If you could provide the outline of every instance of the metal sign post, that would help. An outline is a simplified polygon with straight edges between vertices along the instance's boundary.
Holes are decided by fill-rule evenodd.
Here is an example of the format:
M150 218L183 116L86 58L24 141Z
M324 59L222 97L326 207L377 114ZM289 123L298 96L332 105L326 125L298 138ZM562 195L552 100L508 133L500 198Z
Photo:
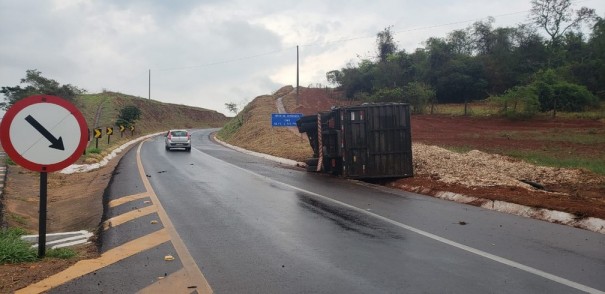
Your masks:
M110 143L110 138L113 133L113 128L111 127L107 127L106 129L107 141L108 146Z
M40 172L39 234L38 241L38 257L45 257L46 237L47 197L47 173L60 170L76 162L86 148L88 130L85 119L81 113L73 104L59 97L46 95L35 95L20 100L7 110L3 119L0 123L0 141L6 153L16 164L33 171Z
M47 172L40 172L40 191L39 214L39 225L38 248L38 257L42 259L45 255L46 233L47 207Z
M102 129L100 128L95 128L94 130L95 144L95 148L98 149L98 144L99 140L102 136Z

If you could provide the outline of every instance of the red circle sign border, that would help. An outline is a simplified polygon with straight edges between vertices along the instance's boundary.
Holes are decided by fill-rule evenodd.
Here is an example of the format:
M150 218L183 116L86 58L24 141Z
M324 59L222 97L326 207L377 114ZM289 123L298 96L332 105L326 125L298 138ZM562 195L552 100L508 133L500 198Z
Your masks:
M45 95L33 95L18 101L9 108L5 114L0 124L0 142L7 155L17 164L27 169L38 172L52 172L64 169L78 160L85 150L87 141L86 140L88 134L86 121L81 112L72 104L66 100L57 96ZM75 118L80 128L80 141L74 153L64 160L53 164L44 165L32 162L20 155L15 149L10 139L10 127L16 115L25 108L36 103L50 103L58 105L68 110Z

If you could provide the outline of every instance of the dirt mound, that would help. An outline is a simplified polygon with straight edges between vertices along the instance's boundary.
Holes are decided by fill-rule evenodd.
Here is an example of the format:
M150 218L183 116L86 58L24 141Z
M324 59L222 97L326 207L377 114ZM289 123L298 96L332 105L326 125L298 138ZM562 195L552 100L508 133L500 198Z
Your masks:
M466 153L456 153L437 146L426 145L421 143L413 143L414 168L417 175L428 175L433 179L450 184L458 184L470 187L509 186L516 186L531 189L535 188L522 180L543 184L571 183L588 184L600 183L605 181L605 177L593 176L587 176L585 172L575 169L565 169L537 166L505 156L487 153L477 150L472 150Z

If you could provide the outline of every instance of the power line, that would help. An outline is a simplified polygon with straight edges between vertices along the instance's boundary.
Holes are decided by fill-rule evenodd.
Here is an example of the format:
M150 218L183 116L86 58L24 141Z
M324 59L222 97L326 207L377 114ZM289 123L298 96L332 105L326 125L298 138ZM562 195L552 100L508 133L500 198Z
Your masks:
M159 72L180 70L193 69L212 66L231 63L271 55L296 48L296 46L291 46L280 49L248 56L244 56L236 58L212 62L197 65L187 66L173 67L154 69ZM337 39L323 42L319 41L300 45L302 47L322 46L339 43L343 43L362 39L375 38L376 34L370 35L353 37ZM472 19L435 25L416 28L406 29L393 32L395 33L404 33L431 29L448 26L484 20L489 17L487 17ZM493 16L489 16L495 18L509 16L528 12L531 10L525 10L509 13Z
M188 69L192 69L211 66L230 63L251 59L263 56L275 54L284 51L297 47L295 46L291 46L293 47L288 47L268 52L258 54L254 55L240 57L238 58L219 61L203 64L191 66L174 67L168 68L155 69L160 72L164 71L168 71Z

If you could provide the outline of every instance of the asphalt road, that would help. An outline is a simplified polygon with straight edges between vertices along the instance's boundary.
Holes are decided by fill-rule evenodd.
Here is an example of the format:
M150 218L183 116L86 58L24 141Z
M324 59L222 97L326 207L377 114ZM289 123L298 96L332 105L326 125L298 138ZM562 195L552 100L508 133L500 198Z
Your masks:
M139 200L116 203L107 209L107 218L113 220L103 235L103 252L123 251L128 242L152 234L163 237L162 232L174 229L169 242L160 241L129 257L95 270L54 289L52 293L104 291L129 293L138 291L164 278L179 276L181 267L198 267L211 290L217 293L576 293L605 291L605 235L588 231L496 212L416 194L392 190L324 175L307 173L299 168L287 167L223 147L209 140L210 129L194 131L192 151L165 151L162 136L153 138L124 156L118 167L106 194L107 201L125 198ZM144 175L155 194L145 193L144 181L137 176L137 150L144 168ZM140 214L131 221L120 224L118 217L127 214ZM177 258L174 262L166 262L163 258L170 252ZM191 285L185 292L205 292ZM160 218L161 224L149 225Z
M517 293L574 293L574 286L605 290L605 236L587 231L509 215L414 194L377 188L359 183L289 168L219 146L209 140L209 130L194 133L192 152L165 152L161 136L144 145L142 151L144 166L155 191L183 240L214 291L218 293L241 293L246 292L269 293L297 292L316 293L391 293L395 292L470 293L504 292Z

